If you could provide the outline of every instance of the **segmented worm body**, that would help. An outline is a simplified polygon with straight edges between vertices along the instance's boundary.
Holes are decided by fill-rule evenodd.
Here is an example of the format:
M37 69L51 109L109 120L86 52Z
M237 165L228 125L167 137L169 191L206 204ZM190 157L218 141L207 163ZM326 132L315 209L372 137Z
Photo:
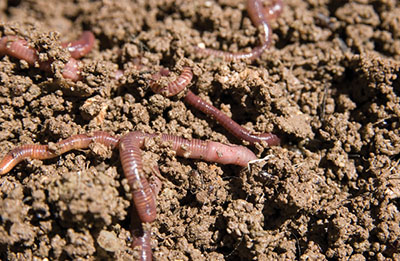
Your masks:
M160 181L150 182L143 171L142 150L145 139L152 138L158 138L163 142L168 143L177 156L208 161L223 164L232 164L245 167L249 162L257 159L256 155L246 147L196 139L189 140L177 136L165 134L148 134L136 131L117 138L105 132L96 132L89 135L85 134L75 135L51 145L24 145L11 150L0 162L0 175L6 174L20 162L27 158L44 160L56 157L71 150L88 148L92 143L99 143L111 148L119 148L121 163L125 176L131 189L133 203L131 217L132 247L140 246L140 260L152 260L151 237L151 231L144 229L143 223L153 222L156 217L156 197L160 187ZM262 29L262 42L250 52L227 52L205 48L195 47L202 54L218 56L227 60L242 59L256 59L269 47L271 40L271 29L268 21L275 18L280 14L283 5L281 0L276 0L265 8L260 0L247 0L247 10L254 25ZM269 145L277 145L281 141L276 135L268 133L262 134L252 134L216 108L188 90L183 99L197 109L217 120L221 125L238 138L254 143L265 141ZM25 40L15 36L2 36L0 40L0 55L8 55L25 61L31 66L36 66L45 71L51 71L52 60L43 62L39 58L39 52ZM62 73L63 77L75 81L81 79L78 59L90 52L93 47L95 40L93 33L85 31L78 40L60 44L70 52L71 57L64 66ZM170 75L169 69L162 69L152 77L151 89L155 92L168 97L176 95L183 91L192 82L193 74L190 67L184 67L181 74L174 81L167 81L164 85L162 77ZM124 75L124 71L119 70L114 74L117 80Z
M205 101L199 97L189 90L186 95L184 99L187 103L218 121L220 124L232 134L238 138L249 142L253 144L256 143L266 142L270 146L277 145L280 143L280 139L274 134L270 133L254 134L249 131L241 126L226 115L215 107Z
M209 141L204 141L196 139L188 140L177 136L164 134L148 134L136 131L127 134L120 139L113 136L105 132L96 132L91 135L81 134L70 137L55 144L54 148L50 149L48 145L25 145L15 148L6 155L0 163L0 175L6 174L17 164L23 160L28 158L37 159L46 159L53 158L66 152L75 149L87 148L92 143L99 143L112 148L119 146L121 162L125 176L132 190L132 194L135 207L142 222L153 222L156 216L156 205L153 190L143 172L143 166L141 154L141 149L145 138L151 138L156 136L160 136L161 140L170 143L172 148L178 156L195 159L201 159L206 161L224 164L232 164L242 166L246 166L248 162L257 159L254 153L245 147L234 145L226 145L221 143Z
M226 115L215 107L205 101L199 97L189 90L188 89L184 97L184 101L195 108L199 110L218 121L221 125L237 138L247 141L253 144L256 143L266 142L270 146L277 145L280 143L280 139L276 135L269 133L258 134L254 134L249 131L241 126ZM177 80L173 81L168 84L163 88L155 87L151 87L154 92L163 94L168 93L178 93L184 90L191 80L193 76L192 72L190 67L185 67L182 73ZM155 77L168 76L169 72L166 68L158 72ZM162 89L164 91L159 91Z
M143 223L140 219L139 215L135 206L133 204L131 211L131 227L130 227L132 239L132 243L131 244L132 248L139 247L139 255L141 261L152 261L151 235L151 231L143 227ZM160 180L158 179L156 175L153 175L149 181L153 194L154 198L156 198L158 194L161 189L162 184ZM157 174L160 174L157 166L156 170Z
M20 162L27 158L38 159L48 159L56 157L64 153L74 149L80 149L87 148L92 142L96 142L113 148L118 144L118 139L113 137L105 132L96 132L91 135L80 134L72 136L55 144L54 148L50 149L48 145L23 145L12 150L7 154L0 163L0 175L6 174L16 165Z
M153 91L153 92L161 94L166 97L169 97L174 96L183 91L190 82L191 82L193 75L192 71L190 67L184 67L182 72L179 77L175 80L173 81L169 81L167 85L163 85L158 82L162 76L168 76L170 72L166 69L162 69L157 73L152 76L153 81L150 86Z
M0 40L0 55L8 55L14 57L18 59L24 60L31 66L33 66L37 63L42 70L47 71L51 71L51 63L54 61L40 61L37 50L30 46L27 41L16 36L3 36ZM85 31L79 39L75 41L61 44L62 46L67 48L71 52L71 57L64 66L62 74L64 78L70 79L76 81L81 79L79 65L77 59L88 53L93 47L95 39L93 33L89 31Z
M125 176L132 190L132 196L135 207L142 222L153 222L156 217L156 204L151 187L143 171L143 166L140 147L143 145L144 138L146 137L143 133L137 132L132 132L121 138L119 148L121 162Z
M281 13L283 6L282 0L274 0L271 5L263 6L261 0L247 0L247 11L252 21L255 26L262 29L262 37L261 44L249 52L230 52L195 46L195 51L201 54L209 56L213 56L220 57L228 61L234 60L245 59L253 60L257 58L269 47L271 40L271 28L269 24L269 21L276 18Z
M140 219L137 211L134 206L133 208L132 206L131 217L131 228L132 242L131 247L133 248L138 246L140 248L139 251L140 260L143 261L151 261L152 259L151 236L151 231L147 230L143 228L143 224Z

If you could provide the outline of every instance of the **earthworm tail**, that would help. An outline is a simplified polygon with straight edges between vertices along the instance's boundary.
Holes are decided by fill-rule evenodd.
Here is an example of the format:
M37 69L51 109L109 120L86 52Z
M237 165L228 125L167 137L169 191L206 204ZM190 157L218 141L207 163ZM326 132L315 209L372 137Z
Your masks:
M53 158L66 152L75 149L80 149L87 148L91 142L97 142L103 144L107 146L114 147L118 144L118 139L105 132L96 132L91 135L85 135L83 134L75 135L67 139L61 141L55 144L54 148L50 149L48 145L24 145L16 148L10 151L3 159L0 163L0 175L6 174L17 164L23 160L28 158L35 159L48 159Z
M192 71L190 67L184 67L182 72L176 80L169 82L166 86L161 85L158 81L161 77L162 76L168 76L169 74L169 70L165 69L161 70L152 77L153 79L153 83L151 84L151 88L153 92L161 94L166 97L170 97L176 95L185 89L186 86L191 82L193 75Z
M88 53L90 52L93 47L95 39L94 34L90 31L83 31L82 34L79 39L78 39L74 41L62 43L62 47L67 48L70 53L72 58L77 59L78 59L84 56Z
M213 56L220 57L228 61L242 59L246 59L253 60L257 58L269 47L271 40L271 29L269 23L270 20L274 19L279 16L283 8L283 4L281 0L275 0L268 6L264 7L261 0L247 0L247 11L253 23L256 27L262 27L262 37L263 37L261 45L254 48L249 52L234 52L236 53L207 48L203 48L196 46L194 48L196 52L209 56Z
M148 136L140 132L132 132L121 138L119 146L120 156L121 162L125 176L132 190L132 197L140 219L143 222L151 222L155 220L156 216L156 205L152 190L147 179L144 174L140 147L143 143L143 138Z
M280 140L276 135L268 133L262 134L253 134L235 122L219 110L202 99L189 90L188 90L184 99L188 103L197 109L210 116L215 118L220 124L235 136L241 139L254 143L264 141L269 145L275 145L279 144ZM151 88L152 88L154 92L163 94L165 96L172 96L170 95L166 95L167 93L171 93L175 94L180 92L189 84L191 80L193 75L192 71L190 67L184 67L183 71L176 81L171 82L165 87L161 89L157 84L158 83L153 83ZM161 69L157 74L153 75L153 79L158 79L162 76L168 76L170 70L166 69ZM210 49L212 51L219 51Z
M217 120L222 126L235 136L240 139L245 140L251 143L259 143L264 141L270 146L280 144L280 139L275 135L270 133L258 134L253 134L238 124L222 112L215 107L205 101L199 97L189 90L185 97L185 101L192 106L206 114L211 116Z

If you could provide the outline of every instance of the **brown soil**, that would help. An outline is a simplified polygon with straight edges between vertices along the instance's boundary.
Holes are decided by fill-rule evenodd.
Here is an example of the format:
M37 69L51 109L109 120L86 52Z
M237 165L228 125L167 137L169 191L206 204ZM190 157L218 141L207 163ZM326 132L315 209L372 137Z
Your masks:
M247 16L244 0L192 1L181 0L91 1L8 0L0 2L0 36L15 34L23 37L56 61L53 72L45 73L11 57L0 57L0 158L17 145L36 143L46 144L74 134L102 130L121 135L133 130L169 133L185 137L239 144L241 143L211 119L187 106L178 98L166 98L152 93L146 79L161 66L179 74L182 66L192 66L195 76L191 89L221 109L242 125L257 132L274 132L283 138L282 145L270 148L263 146L250 147L263 160L248 169L177 158L156 143L148 144L144 154L148 167L158 162L162 176L163 186L158 198L158 219L151 225L154 256L155 260L272 260L276 259L393 260L400 258L400 135L400 80L400 3L395 0L305 1L287 0L282 14L273 24L273 45L255 62L226 62L212 57L204 59L194 56L191 46L201 43L209 47L234 51L258 45L258 32ZM31 160L21 163L10 173L0 178L0 260L129 259L138 255L130 248L129 215L130 198L117 153L103 153L93 150L71 152L53 160ZM84 80L77 83L63 80L59 71L68 56L58 43L77 38L82 30L92 30L97 38L94 50L83 59ZM117 68L125 69L125 76L118 83L111 78Z

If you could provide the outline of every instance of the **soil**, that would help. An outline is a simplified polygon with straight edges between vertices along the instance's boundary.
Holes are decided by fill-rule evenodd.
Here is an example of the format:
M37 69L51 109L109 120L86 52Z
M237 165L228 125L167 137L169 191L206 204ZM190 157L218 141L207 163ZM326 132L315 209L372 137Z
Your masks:
M184 137L246 145L231 135L213 120L185 104L180 97L166 98L150 91L148 78L163 66L178 75L184 65L193 67L194 79L190 89L222 110L243 126L255 132L274 132L282 138L281 146L269 147L264 145L248 146L261 160L246 168L178 158L156 142L147 144L143 153L147 167L159 164L163 185L158 197L157 220L151 225L154 260L400 260L400 254L400 97L400 3L395 0L306 0L285 0L282 15L272 22L272 46L254 62L226 61L213 57L198 57L193 51L193 45L202 44L211 48L234 51L249 50L259 43L259 32L249 20L244 0L187 1L183 0L90 1L9 0L0 2L0 36L17 35L26 39L44 55L55 60L51 73L28 67L26 62L7 56L0 57L0 158L18 145L51 143L75 134L101 130L120 135L134 130L174 134ZM51 160L26 160L0 179L0 256L1 260L131 260L137 257L138 251L130 248L129 216L130 192L123 175L117 152L90 149L71 152ZM76 39L83 30L91 30L96 36L95 48L82 59L83 80L76 83L62 79L61 69L69 54L59 46L61 42ZM124 70L124 76L117 81L112 77L118 69Z

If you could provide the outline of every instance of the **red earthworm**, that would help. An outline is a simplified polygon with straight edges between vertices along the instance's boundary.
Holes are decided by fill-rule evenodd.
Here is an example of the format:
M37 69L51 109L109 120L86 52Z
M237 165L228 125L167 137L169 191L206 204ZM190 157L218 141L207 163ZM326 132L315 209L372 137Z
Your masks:
M162 134L161 137L163 141L170 142L174 151L175 151L177 155L182 157L194 159L200 159L205 161L218 163L223 164L230 164L237 165L242 167L247 166L248 162L257 159L257 158L253 152L244 146L223 144L218 142L209 141L205 141L198 139L194 139L190 140L180 137L172 135L166 134Z
M94 34L90 31L83 31L82 34L79 39L78 39L74 41L62 43L62 47L67 48L67 49L70 53L72 58L77 59L78 59L84 56L92 50L94 43L95 39Z
M133 248L138 246L140 252L139 256L141 261L151 261L152 259L151 236L151 231L148 230L143 228L143 225L139 218L139 216L134 206L132 206L133 208L131 212L131 233L133 241L132 242L131 247Z
M249 142L253 144L258 143L265 141L269 146L278 145L280 141L279 137L271 133L254 134L249 131L241 126L226 115L215 107L205 101L199 97L189 90L188 90L184 99L187 103L206 114L212 117L217 120L220 124L232 134L238 138Z
M170 81L167 85L163 85L158 82L159 79L163 76L168 76L169 74L169 70L164 68L162 69L157 73L152 76L153 81L150 86L153 91L153 92L161 94L166 97L170 97L176 95L185 89L186 86L191 82L193 75L192 71L190 67L184 67L181 74L179 76L176 80L172 81Z
M87 148L91 142L95 142L103 144L107 146L114 147L118 144L118 139L105 132L96 132L91 135L80 134L72 136L55 144L56 150L50 149L48 145L23 145L12 150L7 154L0 163L0 175L6 174L17 164L23 160L28 158L37 159L48 159L53 158L66 152L75 149L80 149Z
M30 65L34 65L34 64L38 59L38 57L35 49L29 46L27 41L19 38L16 36L5 36L1 38L0 39L0 55L9 55L15 57L15 58L24 60Z
M155 220L156 216L156 205L152 190L147 179L144 174L140 147L143 145L143 140L146 136L145 134L138 132L132 132L121 138L119 146L120 158L125 177L132 190L132 198L140 219L143 222L151 222Z
M236 53L206 48L202 48L195 45L195 51L210 56L215 56L223 58L229 61L231 60L246 59L252 60L257 58L269 47L271 40L271 29L269 24L269 20L276 18L280 14L283 7L283 4L281 0L274 0L273 3L265 7L262 4L261 0L247 0L247 11L253 23L256 27L262 27L262 41L260 46L255 47L252 51L248 52L234 52Z
M141 221L146 222L152 222L156 217L156 205L149 182L144 175L140 148L143 144L145 137L153 137L158 134L147 134L140 132L131 132L122 137L119 144L121 163L128 183L132 189L132 195L134 203ZM197 139L189 140L171 135L162 134L161 139L172 143L172 148L176 153L179 156L224 164L233 164L241 166L246 166L249 161L257 159L254 153L245 147L232 145L227 145L216 142L208 141L202 141Z
M258 134L253 134L238 124L215 107L205 101L199 97L189 90L188 90L184 99L187 103L206 114L214 118L226 129L235 136L240 139L245 140L253 144L258 143L264 141L270 146L280 144L280 139L275 135L270 133ZM170 82L167 86L163 88L164 92L161 94L174 92L178 93L182 91L189 84L191 80L193 75L190 67L185 67L182 73L176 81ZM166 68L155 74L154 78L164 76L168 76L169 72ZM152 87L153 91L159 93L160 88L156 88ZM183 76L184 74L189 75L184 77ZM178 80L182 78L186 80ZM168 90L173 88L173 91Z
M266 6L262 4L261 0L247 0L247 11L253 23L256 27L258 27L265 24L268 24L269 20L277 18L280 14L283 8L283 2L280 0L272 0L272 3ZM266 38L270 36L266 35L265 34L265 42L269 42L271 40ZM267 34L267 31L264 32Z
M155 198L160 186L159 180L150 185L143 172L141 152L140 148L143 146L145 138L160 136L162 141L169 142L178 156L197 159L224 164L233 164L241 166L245 166L251 161L257 159L256 155L246 147L233 145L226 145L221 143L209 141L204 141L196 139L190 140L172 135L162 134L148 134L136 131L127 134L120 139L113 136L105 132L96 132L91 135L82 134L73 136L67 139L57 142L53 149L46 145L25 145L15 148L7 154L0 163L0 175L7 173L18 163L24 159L28 158L39 159L47 159L55 157L70 150L75 149L87 148L91 143L96 142L113 148L119 146L121 162L124 172L132 191L132 196L134 203L132 207L132 225L133 247L137 246L141 247L140 256L142 260L151 260L151 241L150 243L151 232L147 230L143 229L143 222L152 222L156 216L156 207Z
M140 132L132 132L127 134L120 139L114 137L104 132L96 132L91 135L82 134L73 136L69 138L56 143L55 149L50 149L48 145L24 145L16 148L8 153L0 163L0 175L6 174L17 164L26 158L41 159L46 159L53 158L72 149L77 149L86 148L93 142L101 143L107 146L114 147L119 146L121 162L125 176L132 190L133 200L141 221L146 222L151 222L155 219L156 213L156 206L152 188L144 175L140 148L143 146L143 142L146 137L154 137L158 134L147 134ZM173 150L180 156L224 164L233 164L241 166L246 166L249 161L257 159L254 153L245 147L233 145L227 145L216 142L208 141L202 141L197 139L189 140L171 135L161 134L161 140L171 142Z
M133 204L131 214L131 227L130 227L132 238L132 245L131 243L132 248L139 246L140 248L140 260L145 261L152 260L151 236L151 231L144 229L143 224L139 217L138 212ZM150 185L152 189L153 195L155 198L157 196L161 188L161 180L155 175L151 176L152 180L149 181ZM160 174L157 166L155 170L159 176Z
M54 61L40 61L39 59L37 50L32 47L30 47L27 41L16 36L5 36L0 39L0 55L7 55L12 56L18 59L25 60L30 66L34 66L36 62L39 64L39 68L45 71L51 71L51 63ZM94 36L91 32L85 31L79 40L68 43L61 44L65 47L66 45L71 52L71 57L67 63L64 66L62 74L64 78L70 79L76 81L81 79L79 66L78 61L73 58L78 58L87 53L92 49L94 42Z

